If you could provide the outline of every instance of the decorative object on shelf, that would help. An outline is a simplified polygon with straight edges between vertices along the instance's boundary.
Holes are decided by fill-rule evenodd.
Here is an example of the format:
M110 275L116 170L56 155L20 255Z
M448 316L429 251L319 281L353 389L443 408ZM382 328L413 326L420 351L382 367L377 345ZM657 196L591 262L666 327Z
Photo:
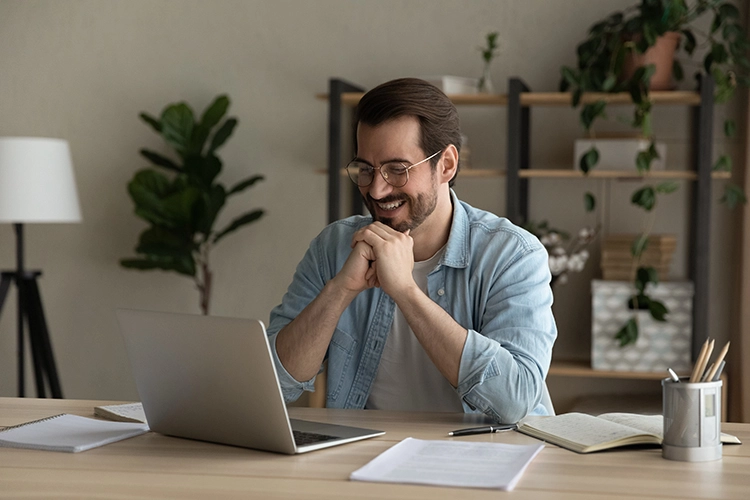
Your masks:
M37 397L45 397L45 385L49 386L52 397L63 398L37 281L42 272L37 270L27 270L24 265L24 223L72 223L82 221L68 141L59 139L28 137L2 137L0 141L0 223L13 223L16 235L16 271L2 271L0 281L0 313L11 284L15 283L18 292L17 341L17 369L18 397L25 397L25 347L26 343L24 321L28 326L28 344L31 349L36 385Z
M499 47L497 40L499 33L497 32L492 32L485 35L486 45L483 47L479 47L483 61L483 71L478 83L478 90L482 93L494 93L494 88L491 77L490 68L492 60L496 57L496 52Z
M640 238L640 234L613 234L603 238L601 261L602 276L604 280L633 281L636 277L637 267L633 258L631 250L633 243ZM656 271L659 281L668 280L670 267L677 242L675 235L649 235L647 247L641 255L640 266L651 267Z
M668 367L680 373L691 369L692 312L693 286L692 282L668 282L649 287L648 294L666 305L671 311L668 321L657 322L645 311L639 311L640 334L636 341L624 346L614 337L623 322L627 321L633 314L630 308L631 298L635 291L631 282L593 280L592 288L592 369L599 370L660 372L666 373Z
M635 164L639 173L647 173L659 156L651 125L651 98L649 92L658 67L645 57L649 49L654 48L662 37L674 38L675 34L681 34L685 41L683 48L691 56L698 43L691 24L705 15L714 14L709 33L698 32L712 48L703 59L703 72L715 80L714 101L721 103L731 98L738 83L750 87L750 60L746 54L750 44L740 21L740 13L736 6L722 0L642 0L638 4L622 12L616 12L591 27L587 39L577 47L578 63L576 68L562 66L561 90L572 89L572 105L580 108L581 123L590 136L594 136L593 125L598 117L605 117L606 101L600 98L592 102L582 102L583 92L629 92L635 107L632 125L651 141L649 147L635 156ZM653 226L653 210L660 195L674 192L678 186L672 181L641 187L631 196L631 203L646 210L647 216L646 228ZM639 267L634 284L642 291L638 295L649 299L645 290L648 283L656 284L659 278L653 267ZM727 182L722 200L730 207L747 201L741 186ZM579 160L581 171L587 173L599 163L600 153L596 147L591 147ZM634 342L638 335L638 315L634 315L617 334L620 339ZM636 268L647 245L649 229L631 246ZM731 170L731 161L727 155L721 155L713 170ZM671 75L680 81L684 74L680 61L673 60ZM733 121L726 120L724 128L726 136L733 136L736 127ZM671 79L661 71L658 86L671 88ZM593 209L595 202L593 194L585 193L586 209ZM637 67L635 62L624 64L628 57L641 58L648 65ZM661 40L661 47L674 42ZM661 48L651 50L650 57Z
M587 263L590 254L587 248L597 236L600 228L586 227L579 230L575 238L571 240L568 233L550 227L547 221L537 223L530 221L522 226L537 237L545 247L549 255L549 265L552 276L550 286L567 283L569 273L582 271Z
M599 137L590 139L576 139L574 147L574 168L581 169L581 159L589 150L596 149L599 154L599 164L605 165L608 170L635 170L634 159L641 153L649 150L651 140L644 138L626 137L614 138L616 137L604 138ZM654 144L659 157L651 162L650 170L664 170L666 163L666 144L658 142Z
M214 230L216 219L230 196L238 194L264 178L259 175L254 175L236 184L229 190L216 180L222 169L222 162L216 153L231 135L238 122L232 116L222 122L230 104L229 97L221 95L206 109L197 123L192 110L185 102L168 105L158 119L144 113L140 114L141 119L153 128L178 155L176 161L150 150L141 149L140 154L154 165L172 174L170 178L155 168L146 168L138 171L127 187L135 206L135 214L150 224L141 234L135 250L140 257L120 260L122 267L144 270L158 269L175 272L193 278L200 295L200 310L205 315L209 314L212 280L209 258L211 248L228 235L241 227L256 221L265 214L262 209L252 210L236 218L221 230Z
M478 80L479 79L455 76L444 75L442 76L430 76L420 77L424 80L439 88L447 95L451 95L455 94L462 95L472 95L478 93Z

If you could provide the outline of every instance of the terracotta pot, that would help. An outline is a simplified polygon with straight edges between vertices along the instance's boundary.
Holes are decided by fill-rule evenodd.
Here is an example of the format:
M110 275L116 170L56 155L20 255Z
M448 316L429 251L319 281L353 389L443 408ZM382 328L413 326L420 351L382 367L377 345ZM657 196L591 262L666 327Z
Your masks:
M644 54L632 53L628 54L625 59L623 64L622 79L627 79L631 77L639 67L645 66L651 64L656 65L656 70L651 78L649 90L672 90L675 86L672 80L672 69L675 51L679 42L681 34L677 32L669 32L658 38L654 46L650 47Z

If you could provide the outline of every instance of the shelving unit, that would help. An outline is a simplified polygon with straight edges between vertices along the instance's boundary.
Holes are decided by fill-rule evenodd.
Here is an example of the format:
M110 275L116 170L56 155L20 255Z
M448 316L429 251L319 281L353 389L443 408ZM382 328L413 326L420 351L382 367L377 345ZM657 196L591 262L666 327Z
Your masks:
M551 169L533 169L529 163L531 107L571 106L571 93L551 92L532 92L522 80L513 77L509 82L508 94L449 95L455 105L488 106L508 106L507 121L508 145L506 170L466 169L461 172L461 177L506 177L506 217L518 225L527 219L529 203L528 182L534 179L579 179L583 178L621 180L645 179L684 180L693 182L692 211L690 216L694 222L689 246L689 278L694 282L693 327L692 355L694 360L708 333L708 265L710 233L710 200L712 179L729 179L730 172L711 172L711 158L713 115L713 80L703 77L700 92L684 91L656 91L649 93L654 105L681 105L693 108L695 145L692 170L676 170L653 171L643 174L630 171L594 170L587 175L575 170ZM339 79L331 79L328 93L316 97L329 101L328 220L332 222L342 217L339 204L341 179L346 177L341 155L343 126L342 111L344 106L354 107L364 94L364 89ZM549 376L658 380L665 376L661 373L623 372L608 372L596 371L584 363L553 361ZM603 100L612 105L632 105L629 93L605 94L592 93L581 96L583 104ZM358 190L352 190L350 213L361 213L362 205Z

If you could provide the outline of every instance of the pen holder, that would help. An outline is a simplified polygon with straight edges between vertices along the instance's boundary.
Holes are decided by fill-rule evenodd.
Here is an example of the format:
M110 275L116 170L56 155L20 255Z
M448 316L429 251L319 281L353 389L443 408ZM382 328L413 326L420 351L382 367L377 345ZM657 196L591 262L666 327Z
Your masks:
M665 459L695 462L717 460L722 458L722 446L720 440L721 412L721 393L722 381L693 383L689 383L686 377L677 382L667 378L662 380L663 396L663 431L662 454Z

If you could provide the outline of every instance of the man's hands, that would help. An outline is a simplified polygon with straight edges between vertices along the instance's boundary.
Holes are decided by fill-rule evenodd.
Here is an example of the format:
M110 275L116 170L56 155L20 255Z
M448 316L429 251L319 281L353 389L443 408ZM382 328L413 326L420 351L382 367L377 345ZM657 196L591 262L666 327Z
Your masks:
M368 285L363 289L375 286L380 287L395 300L398 294L416 286L412 276L412 272L414 265L413 241L408 231L401 233L380 222L375 222L355 232L352 243L353 250L341 273L345 271L355 256L363 256L367 258L367 270L361 275L363 280ZM361 262L355 265L352 261L352 270L362 273Z

